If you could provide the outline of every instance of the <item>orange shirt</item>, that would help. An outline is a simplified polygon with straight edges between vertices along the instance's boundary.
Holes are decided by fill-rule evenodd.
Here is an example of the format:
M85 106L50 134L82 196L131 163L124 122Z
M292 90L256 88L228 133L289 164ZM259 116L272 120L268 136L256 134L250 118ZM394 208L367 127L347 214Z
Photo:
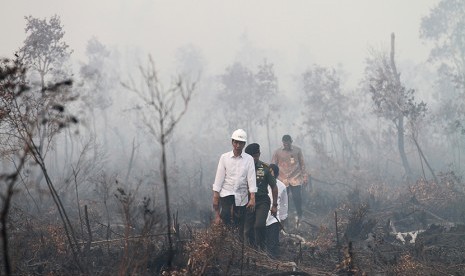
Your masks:
M271 163L276 164L279 168L279 175L278 179L284 183L286 187L290 185L295 186L301 185L307 181L307 174L303 157L301 149L297 146L291 145L289 150L284 149L284 147L277 149L273 155Z

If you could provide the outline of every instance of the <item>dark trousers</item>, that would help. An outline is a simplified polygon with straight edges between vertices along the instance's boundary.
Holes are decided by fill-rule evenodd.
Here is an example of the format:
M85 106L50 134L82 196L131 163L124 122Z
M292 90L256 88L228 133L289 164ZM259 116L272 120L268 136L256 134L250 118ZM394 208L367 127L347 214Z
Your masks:
M255 209L254 211L246 210L246 218L244 232L244 236L245 240L249 242L249 244L260 249L265 250L266 246L266 221L270 207L271 201L268 195L262 196L256 196Z
M221 208L220 212L220 216L224 224L229 227L238 232L239 235L242 239L244 228L245 214L246 206L235 206L235 199L234 195L224 197L220 197L219 203Z
M268 253L274 258L278 257L279 253L279 238L280 226L278 222L273 223L273 224L266 226L266 245Z
M300 219L302 216L302 185L294 186L289 185L287 188L287 193L292 195L292 200L294 204L297 214L297 215Z

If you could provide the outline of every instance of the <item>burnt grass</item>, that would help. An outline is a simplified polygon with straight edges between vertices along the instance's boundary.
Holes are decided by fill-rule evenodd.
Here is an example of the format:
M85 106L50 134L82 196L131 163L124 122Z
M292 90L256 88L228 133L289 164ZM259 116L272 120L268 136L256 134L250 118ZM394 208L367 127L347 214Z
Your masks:
M221 225L213 225L210 220L211 212L207 207L203 208L192 200L176 209L171 227L173 246L171 251L168 245L164 214L160 212L163 208L152 209L130 200L116 202L120 205L119 219L109 219L97 203L85 202L87 213L69 212L74 228L76 250L74 255L64 227L53 207L38 214L16 207L11 209L9 219L9 256L14 275L465 275L465 197L458 183L443 181L439 184L425 181L419 181L388 195L379 189L349 189L337 195L325 187L316 185L311 189L305 190L303 219L297 225L294 220L295 213L291 201L289 212L290 216L283 224L284 229L280 234L280 254L275 260L267 254L249 247L241 242L235 234Z

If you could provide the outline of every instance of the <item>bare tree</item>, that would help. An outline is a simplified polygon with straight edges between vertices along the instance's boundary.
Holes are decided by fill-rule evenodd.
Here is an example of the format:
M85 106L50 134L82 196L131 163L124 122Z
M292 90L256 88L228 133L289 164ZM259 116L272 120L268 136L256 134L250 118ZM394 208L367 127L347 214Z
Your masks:
M367 60L366 75L366 81L368 85L368 89L371 94L375 109L377 115L393 122L397 131L397 143L399 152L406 176L409 180L413 176L411 167L405 151L405 119L407 119L418 110L425 109L426 105L422 102L416 104L414 96L415 90L406 88L402 83L400 79L400 74L397 69L395 58L395 36L393 32L391 36L391 49L389 57L386 53L373 52L372 57Z
M161 145L161 170L162 180L164 187L169 249L168 266L171 267L171 263L174 252L172 239L171 226L171 218L167 169L166 146L176 126L186 112L190 101L196 87L196 83L186 83L181 76L177 76L169 88L165 89L159 78L153 59L149 55L147 67L139 67L144 85L138 87L133 83L129 84L123 83L124 87L136 93L139 98L143 101L144 106L138 108L142 117L144 124L156 140ZM181 106L176 105L180 100Z

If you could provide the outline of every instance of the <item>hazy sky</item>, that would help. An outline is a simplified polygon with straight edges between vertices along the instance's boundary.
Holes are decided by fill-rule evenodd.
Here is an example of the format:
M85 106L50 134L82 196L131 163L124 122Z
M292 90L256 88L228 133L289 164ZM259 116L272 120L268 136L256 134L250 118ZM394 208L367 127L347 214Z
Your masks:
M237 52L240 48L240 38L245 34L253 46L284 61L277 70L297 70L302 61L310 64L317 63L324 66L336 66L340 64L354 77L360 77L369 45L388 48L391 31L395 32L398 58L421 62L425 60L429 50L419 39L419 27L421 18L429 12L440 0L298 0L265 0L231 1L209 0L162 1L156 0L40 0L3 1L0 19L0 35L2 39L0 46L0 56L9 56L22 45L25 37L24 29L25 23L24 16L29 15L42 18L57 14L61 17L66 33L65 40L75 52L73 57L81 60L87 41L93 36L97 37L103 44L122 48L135 47L152 54L159 66L170 63L177 48L190 43L200 48L207 61L210 70L221 71L228 65L232 63Z

